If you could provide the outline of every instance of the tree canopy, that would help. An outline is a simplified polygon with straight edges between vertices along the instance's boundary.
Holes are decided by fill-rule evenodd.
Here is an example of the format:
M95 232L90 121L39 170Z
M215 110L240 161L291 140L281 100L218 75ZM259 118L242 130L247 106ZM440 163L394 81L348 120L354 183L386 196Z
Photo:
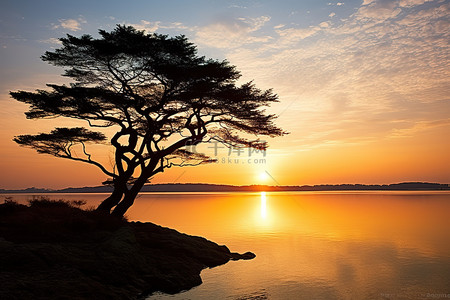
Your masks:
M53 65L65 68L64 75L75 81L69 85L47 84L47 88L33 92L19 91L10 93L13 98L30 105L30 109L25 114L28 119L64 117L87 121L90 130L82 127L70 128L57 128L49 133L16 136L13 140L23 146L34 148L39 152L96 165L110 178L107 182L115 188L112 194L99 205L98 210L122 216L133 203L140 189L156 174L171 166L195 165L213 161L210 157L189 151L185 146L208 142L213 138L229 146L265 149L268 143L255 138L259 136L280 136L286 133L274 124L275 115L266 113L263 108L279 100L272 90L260 90L251 82L240 85L236 84L241 75L230 62L210 59L198 55L196 47L183 35L172 37L155 33L148 34L129 26L118 25L112 32L100 30L98 39L86 34L79 37L69 35L60 39L63 47L43 54L42 59ZM94 160L87 150L87 143L108 143L114 150L114 163L111 169ZM110 138L101 132L91 130L104 130L108 128L116 130ZM76 155L72 149L77 146L82 148L83 155Z

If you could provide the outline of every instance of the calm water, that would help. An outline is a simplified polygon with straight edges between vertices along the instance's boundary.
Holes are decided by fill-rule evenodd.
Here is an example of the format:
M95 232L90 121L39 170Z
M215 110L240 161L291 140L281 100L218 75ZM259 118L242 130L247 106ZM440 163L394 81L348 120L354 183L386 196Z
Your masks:
M253 251L257 256L254 260L233 262L211 269L205 269L202 273L203 285L176 295L156 294L147 299L450 299L450 192L287 192L283 193L180 193L142 194L128 213L129 220L150 221L189 234L203 236L220 244L225 244L234 252ZM90 206L97 204L106 195L97 194L51 195L52 198L87 199ZM16 199L21 200L31 196L15 195Z

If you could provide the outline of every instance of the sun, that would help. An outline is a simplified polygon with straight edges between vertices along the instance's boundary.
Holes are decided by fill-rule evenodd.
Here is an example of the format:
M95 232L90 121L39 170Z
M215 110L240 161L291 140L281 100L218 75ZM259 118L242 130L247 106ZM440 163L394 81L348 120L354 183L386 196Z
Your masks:
M267 172L262 172L259 174L259 178L261 181L265 181L269 179L269 174L268 176Z

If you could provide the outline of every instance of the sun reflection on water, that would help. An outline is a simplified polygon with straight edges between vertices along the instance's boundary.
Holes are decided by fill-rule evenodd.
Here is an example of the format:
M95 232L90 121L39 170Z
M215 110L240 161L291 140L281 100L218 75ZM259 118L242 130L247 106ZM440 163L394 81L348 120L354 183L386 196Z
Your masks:
M267 217L267 205L266 192L261 192L261 217L262 219L266 219Z

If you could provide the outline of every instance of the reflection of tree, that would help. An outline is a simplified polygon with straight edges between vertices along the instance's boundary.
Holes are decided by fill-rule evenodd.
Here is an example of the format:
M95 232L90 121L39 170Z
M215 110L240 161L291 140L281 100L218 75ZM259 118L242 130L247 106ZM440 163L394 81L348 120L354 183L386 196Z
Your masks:
M39 90L35 92L11 92L12 97L31 106L26 115L31 119L65 117L87 121L91 128L116 130L109 141L114 150L113 168L109 169L94 159L87 149L87 143L105 143L108 139L105 134L82 128L58 128L46 134L22 135L13 139L21 145L32 147L39 152L95 165L111 178L106 183L114 187L112 194L99 205L98 210L121 216L126 212L143 186L156 174L174 166L185 166L211 162L209 156L189 151L185 147L209 141L211 137L231 147L248 147L265 150L267 143L259 140L253 141L244 137L240 133L255 135L279 136L285 133L273 124L275 116L266 114L261 108L277 101L277 96L269 90L261 91L250 82L239 86L235 83L241 75L229 62L209 59L197 55L196 47L183 36L171 38L157 34L146 34L131 27L119 26L112 32L100 31L101 38L95 39L87 34L79 38L70 35L61 39L62 47L52 52L46 52L42 58L52 64L66 68L64 75L76 80L72 85L47 85L51 90ZM78 156L74 150L77 146L80 150Z

